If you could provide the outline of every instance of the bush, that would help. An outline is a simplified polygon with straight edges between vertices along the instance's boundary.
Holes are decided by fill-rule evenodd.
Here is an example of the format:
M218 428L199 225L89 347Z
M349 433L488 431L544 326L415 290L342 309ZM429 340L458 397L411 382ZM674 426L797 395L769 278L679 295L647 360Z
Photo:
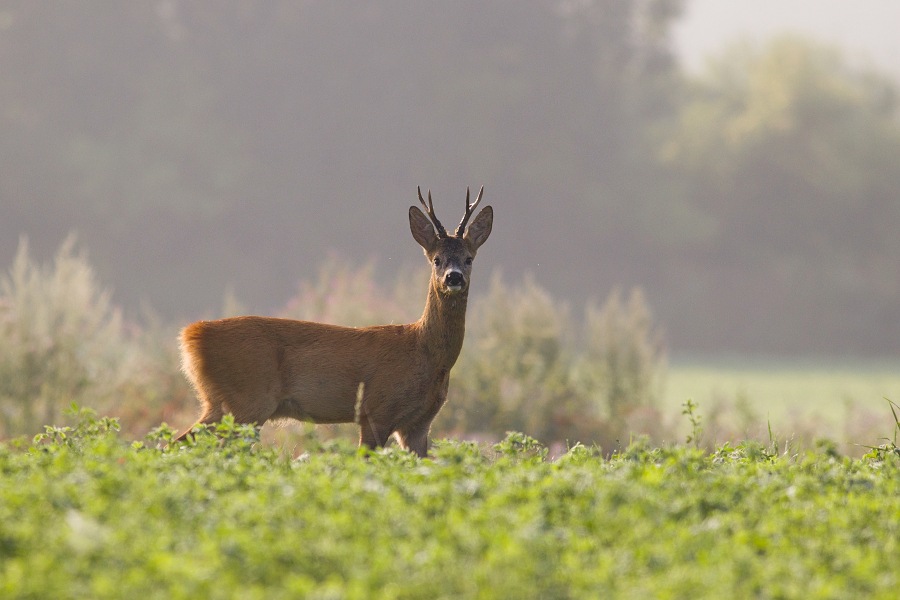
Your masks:
M141 326L130 323L128 343L133 347L137 357L130 365L126 376L117 390L118 400L113 408L114 413L120 420L126 433L138 437L147 433L148 429L162 422L174 423L183 428L192 423L197 416L199 407L194 391L181 371L181 361L177 327L164 323L156 315L145 313Z
M102 288L85 254L76 250L76 239L71 236L62 243L51 264L40 265L30 257L27 241L23 239L8 274L0 279L0 436L32 435L44 425L59 420L62 409L74 404L91 406L105 414L114 414L120 418L127 433L140 436L160 420L189 421L196 409L193 392L180 371L175 329L148 314L143 327L124 321L120 311L111 303L109 291Z
M509 430L523 431L541 440L575 439L579 432L572 426L591 411L587 396L575 388L571 368L573 357L570 319L567 311L529 277L519 286L510 285L495 275L487 296L474 303L467 318L466 339L460 360L453 370L449 401L440 415L438 424L439 428L460 433L480 433L498 436Z
M625 302L620 289L614 289L603 306L587 305L585 313L586 346L579 367L583 387L591 392L594 406L599 407L603 416L615 430L624 432L630 419L644 417L648 421L643 429L647 433L657 434L661 431L648 431L654 420L659 423L658 400L662 392L666 358L662 334L653 324L652 315L640 288L633 288Z
M572 334L574 327L569 311L529 278L520 286L511 286L494 276L488 296L475 304L467 326L467 340L451 386L451 397L438 425L462 433L482 432L497 435L506 430L524 431L546 442L591 442L610 447L634 432L662 436L663 430L657 404L666 356L659 332L653 327L651 315L639 289L632 290L628 302L623 304L620 292L615 289L603 307L587 306L583 340Z
M330 255L320 267L316 280L302 280L299 284L297 293L280 312L281 317L351 326L363 326L395 322L400 323L414 321L421 315L426 297L426 279L418 273L406 272L390 280L392 285L380 285L375 275L374 263L369 262L356 266L341 258Z
M70 236L63 242L51 265L38 265L29 255L27 240L22 240L9 273L0 279L0 422L0 434L9 435L35 432L42 424L53 422L58 418L60 407L76 403L108 408L116 402L116 391L126 378L138 358L136 350L125 338L121 313L111 304L109 292L101 289L84 254L75 251L75 238Z

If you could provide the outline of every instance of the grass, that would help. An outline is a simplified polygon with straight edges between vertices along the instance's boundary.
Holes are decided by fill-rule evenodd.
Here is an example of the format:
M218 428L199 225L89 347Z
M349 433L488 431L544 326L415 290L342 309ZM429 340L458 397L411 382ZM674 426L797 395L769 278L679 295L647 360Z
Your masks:
M128 444L119 437L117 421L81 412L79 424L69 428L50 427L31 444L0 446L0 596L7 598L500 598L647 597L670 598L894 598L900 577L894 560L900 550L900 455L888 444L857 460L841 456L832 450L786 455L762 444L725 445L710 454L691 447L654 448L639 442L609 459L579 444L552 462L539 442L517 433L492 447L443 441L426 460L392 449L366 454L338 441L295 458L258 442L258 431L226 421L191 444L165 447L173 432L162 426L143 442Z
M712 434L719 433L718 441L748 437L765 438L770 423L784 436L825 437L840 441L846 445L872 442L878 433L890 427L891 417L885 411L885 398L900 398L900 367L887 361L829 363L809 361L706 361L702 363L676 362L669 368L662 404L663 413L677 415L686 399L692 399L699 407L700 412L717 420L716 424L708 424ZM678 432L687 433L687 423L678 422Z

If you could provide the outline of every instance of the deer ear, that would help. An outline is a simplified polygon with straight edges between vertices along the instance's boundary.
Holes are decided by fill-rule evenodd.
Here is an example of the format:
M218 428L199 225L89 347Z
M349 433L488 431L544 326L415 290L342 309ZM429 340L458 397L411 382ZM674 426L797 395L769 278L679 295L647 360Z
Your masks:
M409 210L409 215L410 227L412 235L419 245L423 247L427 252L433 248L437 238L432 224L426 215L417 207L411 206Z
M477 250L488 238L492 229L493 211L491 206L486 206L475 218L473 222L467 228L463 237L467 241Z

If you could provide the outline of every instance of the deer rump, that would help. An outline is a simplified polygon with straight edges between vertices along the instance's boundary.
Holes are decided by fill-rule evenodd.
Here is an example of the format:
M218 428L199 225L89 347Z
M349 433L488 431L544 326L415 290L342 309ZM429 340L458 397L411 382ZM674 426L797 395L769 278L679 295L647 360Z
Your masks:
M422 377L431 370L422 352L418 350L417 336L409 335L410 325L391 325L357 328L278 318L249 316L193 323L183 330L181 336L183 369L197 392L203 409L200 423L213 423L230 411L238 422L262 424L271 420L294 419L322 424L355 422L370 429L376 445L383 445L394 431L407 429L422 419L432 420L447 396L448 372L439 370L430 377ZM357 407L357 395L360 383L363 387L362 402Z

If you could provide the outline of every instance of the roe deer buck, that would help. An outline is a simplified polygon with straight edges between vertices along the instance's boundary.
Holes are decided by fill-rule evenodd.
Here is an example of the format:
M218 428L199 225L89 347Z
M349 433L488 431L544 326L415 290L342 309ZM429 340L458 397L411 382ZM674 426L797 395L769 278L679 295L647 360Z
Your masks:
M422 317L416 323L355 328L295 320L250 316L192 323L181 332L182 367L197 392L203 411L197 425L217 422L230 411L237 422L262 424L271 419L291 418L318 423L359 423L359 443L372 448L384 445L393 434L400 446L423 456L427 453L430 425L447 398L450 371L460 352L464 335L464 324L472 262L480 246L486 241L492 229L493 211L488 205L466 226L483 193L483 187L471 206L467 189L465 214L454 235L449 235L435 215L429 190L427 206L419 188L418 197L428 216L414 205L408 210L412 237L421 245L432 268L426 303ZM192 432L189 428L177 440L185 439Z

